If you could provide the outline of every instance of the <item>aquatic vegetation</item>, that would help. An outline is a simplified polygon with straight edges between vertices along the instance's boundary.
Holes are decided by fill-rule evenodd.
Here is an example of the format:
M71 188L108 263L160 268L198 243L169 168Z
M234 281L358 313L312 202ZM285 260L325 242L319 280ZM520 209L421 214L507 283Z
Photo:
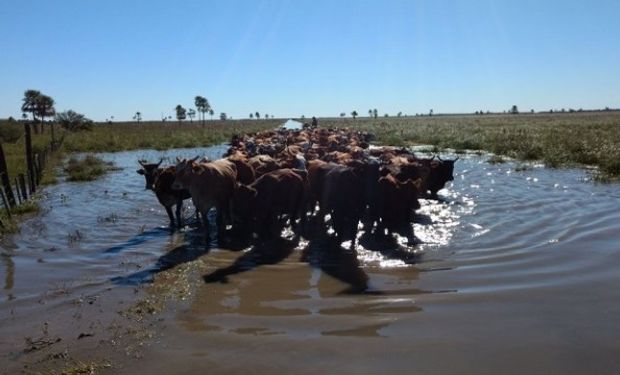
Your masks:
M497 155L493 155L486 161L490 164L501 164L506 162L506 160L501 156Z
M116 169L113 164L93 155L88 155L81 159L73 157L69 159L64 167L64 171L68 174L67 181L92 181L102 176L108 172Z

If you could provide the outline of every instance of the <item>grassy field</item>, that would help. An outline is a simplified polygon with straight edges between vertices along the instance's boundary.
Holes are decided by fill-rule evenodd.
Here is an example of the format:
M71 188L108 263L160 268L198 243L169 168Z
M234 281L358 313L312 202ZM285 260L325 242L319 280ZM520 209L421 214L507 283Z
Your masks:
M378 144L398 146L407 146L419 144L435 146L439 149L450 148L458 150L482 150L522 160L539 160L552 167L591 165L600 167L599 178L603 180L620 180L620 111L607 112L501 115L443 115L416 117L362 118L334 118L318 119L321 127L345 127L374 133ZM273 129L283 123L282 119L246 120L208 121L204 127L199 123L156 122L96 124L92 131L71 133L67 131L63 147L48 163L43 179L44 183L53 183L55 179L54 167L60 165L64 152L108 152L149 148L161 150L175 148L206 146L228 141L233 134ZM25 171L23 125L0 120L0 139L3 145L11 178ZM48 128L44 134L33 135L33 147L36 152L49 144L51 136ZM26 213L35 211L36 204L24 206ZM490 162L499 162L502 158L494 157ZM5 215L0 211L0 218L6 221Z
M521 160L540 160L550 167L581 165L593 165L599 167L604 176L616 178L620 176L620 112L585 112L577 113L462 116L446 116L395 118L326 119L320 122L321 126L349 127L374 133L381 144L404 146L416 144L425 144L434 145L440 148L452 148L458 150L483 150Z
M247 132L253 132L276 128L282 121L272 119L253 121L248 120L206 121L204 128L199 122L190 123L186 122L156 122L96 124L92 131L86 132L69 133L65 139L64 150L70 152L110 152L137 149L152 149L163 150L171 148L184 148L206 146L228 141L233 134Z
M401 146L424 144L459 150L483 150L521 160L540 160L552 167L576 165L597 165L605 176L620 177L620 111L606 112L558 113L550 114L437 115L432 117L374 118L365 117L320 119L319 124L324 127L347 127L374 133L378 144ZM92 131L67 133L63 147L65 152L110 152L135 149L151 148L160 150L176 148L205 146L225 142L235 133L246 133L275 128L282 123L282 119L246 120L208 121L204 127L199 123L156 122L96 124ZM11 175L25 170L23 158L23 137L17 143L4 143ZM49 141L49 132L35 137L35 148L40 147Z

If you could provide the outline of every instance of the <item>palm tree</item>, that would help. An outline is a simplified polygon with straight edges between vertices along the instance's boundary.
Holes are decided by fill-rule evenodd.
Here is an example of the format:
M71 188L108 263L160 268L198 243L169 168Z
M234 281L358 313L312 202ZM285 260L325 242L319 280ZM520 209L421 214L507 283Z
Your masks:
M41 131L44 132L44 117L53 117L55 114L54 99L46 95L40 94L36 100L36 111L37 115L41 118Z
M205 114L211 110L211 107L207 99L201 96L196 96L195 99L195 104L197 111L201 113L202 115L202 124L204 127Z
M373 115L375 119L378 117L378 112L376 108L373 110Z
M211 118L211 120L213 119L214 111L212 108L210 109L209 110L209 114Z
M373 112L372 109L369 109L368 111L369 117L372 117Z
M54 99L49 96L45 95L40 95L37 101L37 113L41 119L41 132L44 132L44 117L53 117L55 114ZM52 142L55 142L54 125L53 121L51 124L51 128Z
M356 117L356 116L358 116L358 114L356 110L355 110L351 112L351 115L355 121Z
M252 120L254 116L251 112L249 115L250 120L251 118Z
M40 91L36 90L26 90L24 94L23 103L21 108L22 112L26 113L28 112L32 114L34 130L38 134L38 130L35 124L36 120L37 111L39 98L41 95Z
M260 119L260 114L257 110L255 114L256 119Z
M35 115L36 117L38 99L41 95L40 91L36 90L26 90L24 94L23 103L21 109L23 113L30 112L33 117L33 121L37 120L36 119Z
M186 109L179 104L175 108L176 113L176 117L179 122L186 119L186 113L187 113Z
M191 108L187 111L187 115L190 119L190 123L194 122L193 121L194 116L196 115L196 111L192 108Z
M142 119L142 116L140 111L137 111L133 117L133 119L137 121L138 125Z

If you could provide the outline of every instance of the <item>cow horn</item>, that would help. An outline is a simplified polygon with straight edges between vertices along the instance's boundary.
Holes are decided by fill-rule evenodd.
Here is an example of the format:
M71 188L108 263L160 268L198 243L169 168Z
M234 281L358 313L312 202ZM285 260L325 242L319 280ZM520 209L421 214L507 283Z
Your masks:
M430 161L434 160L437 155L435 154L434 153L430 160L432 160Z
M159 164L160 166L163 161L163 158L160 158L160 160L157 164L157 167L159 167Z
M442 162L445 160L442 159L441 158L438 154L437 156L438 160Z
M455 160L454 158L454 162L457 162L455 161L459 160L460 157L458 155Z
M144 163L143 160L138 160L138 163L143 167L144 167Z
M190 162L194 162L200 158L200 156L196 156L196 157L190 160Z
M179 163L183 160L181 158L177 156L176 159L177 163Z

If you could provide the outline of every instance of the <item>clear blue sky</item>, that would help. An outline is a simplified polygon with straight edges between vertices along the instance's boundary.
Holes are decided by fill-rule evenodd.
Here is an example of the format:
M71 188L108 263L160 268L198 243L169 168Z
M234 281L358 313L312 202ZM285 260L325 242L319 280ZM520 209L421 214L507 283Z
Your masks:
M64 0L60 1L2 0L0 7L0 117L19 116L23 91L35 88L55 98L57 110L73 109L99 121L113 115L118 120L129 119L138 109L146 119L159 119L162 113L173 116L175 105L192 106L195 94L207 97L215 110L240 118L257 111L282 117L303 115L335 116L355 109L365 116L369 108L377 108L381 113L452 112L472 112L476 110L504 110L515 104L524 109L620 107L620 1L530 0L378 1L275 1L170 1Z

